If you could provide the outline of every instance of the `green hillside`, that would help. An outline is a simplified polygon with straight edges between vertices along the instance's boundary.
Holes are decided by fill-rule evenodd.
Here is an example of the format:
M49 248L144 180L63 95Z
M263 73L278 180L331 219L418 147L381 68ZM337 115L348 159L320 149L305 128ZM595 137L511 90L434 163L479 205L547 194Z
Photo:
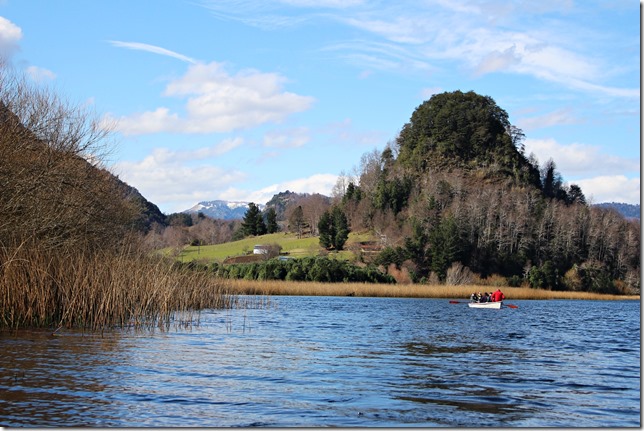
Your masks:
M282 253L295 258L318 255L324 251L319 244L319 237L307 237L299 239L295 233L279 233L269 234L245 238L241 240L221 244L201 246L188 246L184 247L178 257L179 260L186 262L192 261L221 262L228 257L241 256L252 252L254 246L260 244L266 245L277 244L282 247ZM352 246L359 242L373 240L373 236L369 233L350 233L345 250L335 254L338 258L349 260L355 259L355 255L351 250Z

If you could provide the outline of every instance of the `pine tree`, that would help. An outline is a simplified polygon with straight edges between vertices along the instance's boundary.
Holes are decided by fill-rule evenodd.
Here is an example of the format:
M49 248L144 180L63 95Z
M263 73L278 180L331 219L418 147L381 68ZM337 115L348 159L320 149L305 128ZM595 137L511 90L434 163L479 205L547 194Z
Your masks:
M277 223L277 214L275 208L272 207L267 210L266 215L266 221L267 233L272 234L270 233L275 233L279 231L279 227Z
M244 235L248 236L253 235L262 235L266 233L267 229L265 224L260 210L258 206L251 202L247 211L246 212L242 222L242 228Z
M348 226L348 221L346 216L340 207L336 206L330 211L325 211L322 215L318 224L318 228L320 233L320 245L328 249L332 248L338 251L342 250L344 245L347 241L350 230Z

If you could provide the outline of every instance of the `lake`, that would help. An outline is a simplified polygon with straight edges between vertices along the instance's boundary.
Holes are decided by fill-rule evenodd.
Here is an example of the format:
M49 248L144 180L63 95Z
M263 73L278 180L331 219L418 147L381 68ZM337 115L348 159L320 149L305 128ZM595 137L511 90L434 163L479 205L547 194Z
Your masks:
M141 333L120 331L95 335L63 330L58 336L38 330L0 337L0 426L184 427L408 427L641 427L640 301L507 301L519 308L469 309L465 303L451 304L445 299L413 299L341 297L272 297L265 308L202 311L199 326Z

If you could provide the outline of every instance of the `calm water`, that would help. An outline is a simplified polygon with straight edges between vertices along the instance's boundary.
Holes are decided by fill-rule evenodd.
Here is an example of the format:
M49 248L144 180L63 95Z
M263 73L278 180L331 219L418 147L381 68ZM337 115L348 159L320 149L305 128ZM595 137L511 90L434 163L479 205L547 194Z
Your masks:
M638 301L603 302L589 301L510 301L520 307L497 310L470 309L464 304L449 304L448 300L328 297L274 297L268 309L202 312L199 327L152 334L119 333L100 337L67 332L55 337L36 333L0 337L0 426L203 427L253 426L432 427L641 427L640 305Z

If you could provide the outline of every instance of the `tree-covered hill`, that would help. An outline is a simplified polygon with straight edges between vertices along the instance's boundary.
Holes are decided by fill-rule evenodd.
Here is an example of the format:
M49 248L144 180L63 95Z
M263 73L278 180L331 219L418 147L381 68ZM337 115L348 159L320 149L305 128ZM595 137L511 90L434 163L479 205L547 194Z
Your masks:
M416 109L396 140L380 152L364 155L357 177L346 188L340 204L349 217L352 229L372 229L386 239L388 246L379 258L381 263L405 267L415 280L448 280L451 271L462 266L484 277L494 274L504 276L512 284L527 283L535 287L606 292L639 290L640 250L640 224L631 222L615 212L587 205L581 187L565 183L552 158L541 165L533 155L526 156L522 147L523 132L509 122L508 114L489 97L457 91L435 95Z
M640 288L640 221L626 218L613 209L588 205L581 187L565 181L552 159L539 162L535 156L525 154L523 131L511 124L508 114L490 97L456 91L435 95L416 108L396 139L381 151L375 150L362 156L355 176L341 175L330 199L320 195L302 195L288 191L277 195L265 205L276 219L279 230L297 233L298 237L319 237L321 244L328 239L325 214L342 214L348 221L347 232L371 232L382 251L370 253L363 263L375 263L385 270L392 265L415 282L441 282L453 284L479 277L501 279L511 285L528 285L541 288L612 293L638 293ZM259 223L207 227L211 220L196 220L198 225L168 228L181 230L186 235L175 235L179 243L213 244L255 234L250 227ZM172 236L157 231L154 244ZM254 218L259 222L259 212Z

